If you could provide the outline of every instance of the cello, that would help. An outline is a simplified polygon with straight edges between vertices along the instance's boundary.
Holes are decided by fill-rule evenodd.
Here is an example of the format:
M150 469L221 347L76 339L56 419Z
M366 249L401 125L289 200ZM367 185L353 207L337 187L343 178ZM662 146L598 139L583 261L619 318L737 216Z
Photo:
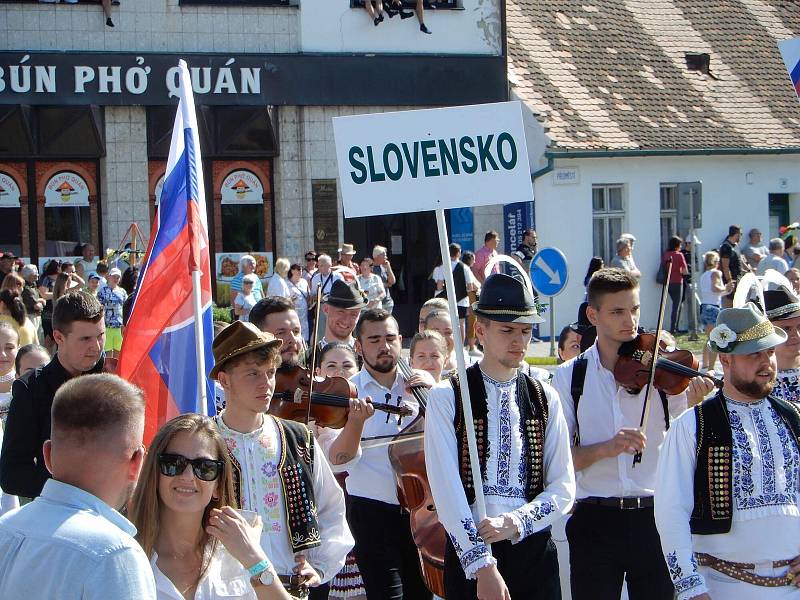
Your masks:
M412 388L412 392L419 404L419 412L416 418L393 439L389 449L389 456L395 475L400 503L410 514L410 525L413 539L418 550L421 572L427 588L439 597L444 599L444 559L446 543L446 531L439 521L427 475L424 455L423 442L421 435L424 431L425 411L427 400L427 391L423 388ZM398 367L407 381L413 374L411 367L401 358L398 362Z

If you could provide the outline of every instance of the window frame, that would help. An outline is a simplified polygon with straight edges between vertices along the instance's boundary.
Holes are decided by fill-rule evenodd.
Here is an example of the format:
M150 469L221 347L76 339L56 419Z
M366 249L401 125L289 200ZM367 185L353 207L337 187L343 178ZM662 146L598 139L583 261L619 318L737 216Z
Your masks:
M627 224L627 202L626 183L600 183L592 185L592 235L593 255L602 257L606 265L610 263L611 259L616 255L616 240L625 231ZM609 193L611 189L620 189L621 209L611 209L609 205ZM596 231L597 223L602 223L602 235L608 247L599 248L596 242ZM603 190L603 207L595 208L595 194L597 190ZM619 235L612 235L611 221L620 221Z

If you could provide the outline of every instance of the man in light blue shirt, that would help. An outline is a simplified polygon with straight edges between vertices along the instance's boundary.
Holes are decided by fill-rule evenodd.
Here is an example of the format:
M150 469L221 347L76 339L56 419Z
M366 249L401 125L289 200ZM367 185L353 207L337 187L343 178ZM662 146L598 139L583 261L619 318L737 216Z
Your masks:
M98 374L72 379L58 390L53 401L51 439L44 443L44 461L53 478L46 482L41 495L31 503L0 518L0 598L27 600L156 600L152 569L142 549L132 536L136 534L136 528L116 510L127 502L138 478L143 459L144 397L139 389L114 375Z

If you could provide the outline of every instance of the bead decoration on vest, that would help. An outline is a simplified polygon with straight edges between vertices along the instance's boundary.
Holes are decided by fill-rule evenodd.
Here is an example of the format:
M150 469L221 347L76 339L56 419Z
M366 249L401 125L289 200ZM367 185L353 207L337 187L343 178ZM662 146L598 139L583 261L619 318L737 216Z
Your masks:
M727 519L731 517L730 492L730 474L731 453L730 448L723 446L711 446L708 452L708 472L711 515L712 519Z

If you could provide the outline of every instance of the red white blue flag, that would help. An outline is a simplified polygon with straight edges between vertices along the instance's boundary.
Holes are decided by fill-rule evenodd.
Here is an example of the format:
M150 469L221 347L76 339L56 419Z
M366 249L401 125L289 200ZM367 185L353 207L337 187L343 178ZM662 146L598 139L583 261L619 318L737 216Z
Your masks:
M180 98L173 130L163 189L151 232L149 245L141 270L131 314L127 324L117 374L142 388L146 398L145 444L149 442L163 423L175 416L189 412L215 414L213 382L206 376L214 364L211 347L213 336L212 303L207 217L197 121L189 73L185 62L180 60ZM200 376L206 385L207 407L205 411L200 403L192 281L192 270L200 270L200 297L205 373Z
M779 42L779 47L785 64L790 75L791 80L798 96L800 99L800 38L796 38Z

